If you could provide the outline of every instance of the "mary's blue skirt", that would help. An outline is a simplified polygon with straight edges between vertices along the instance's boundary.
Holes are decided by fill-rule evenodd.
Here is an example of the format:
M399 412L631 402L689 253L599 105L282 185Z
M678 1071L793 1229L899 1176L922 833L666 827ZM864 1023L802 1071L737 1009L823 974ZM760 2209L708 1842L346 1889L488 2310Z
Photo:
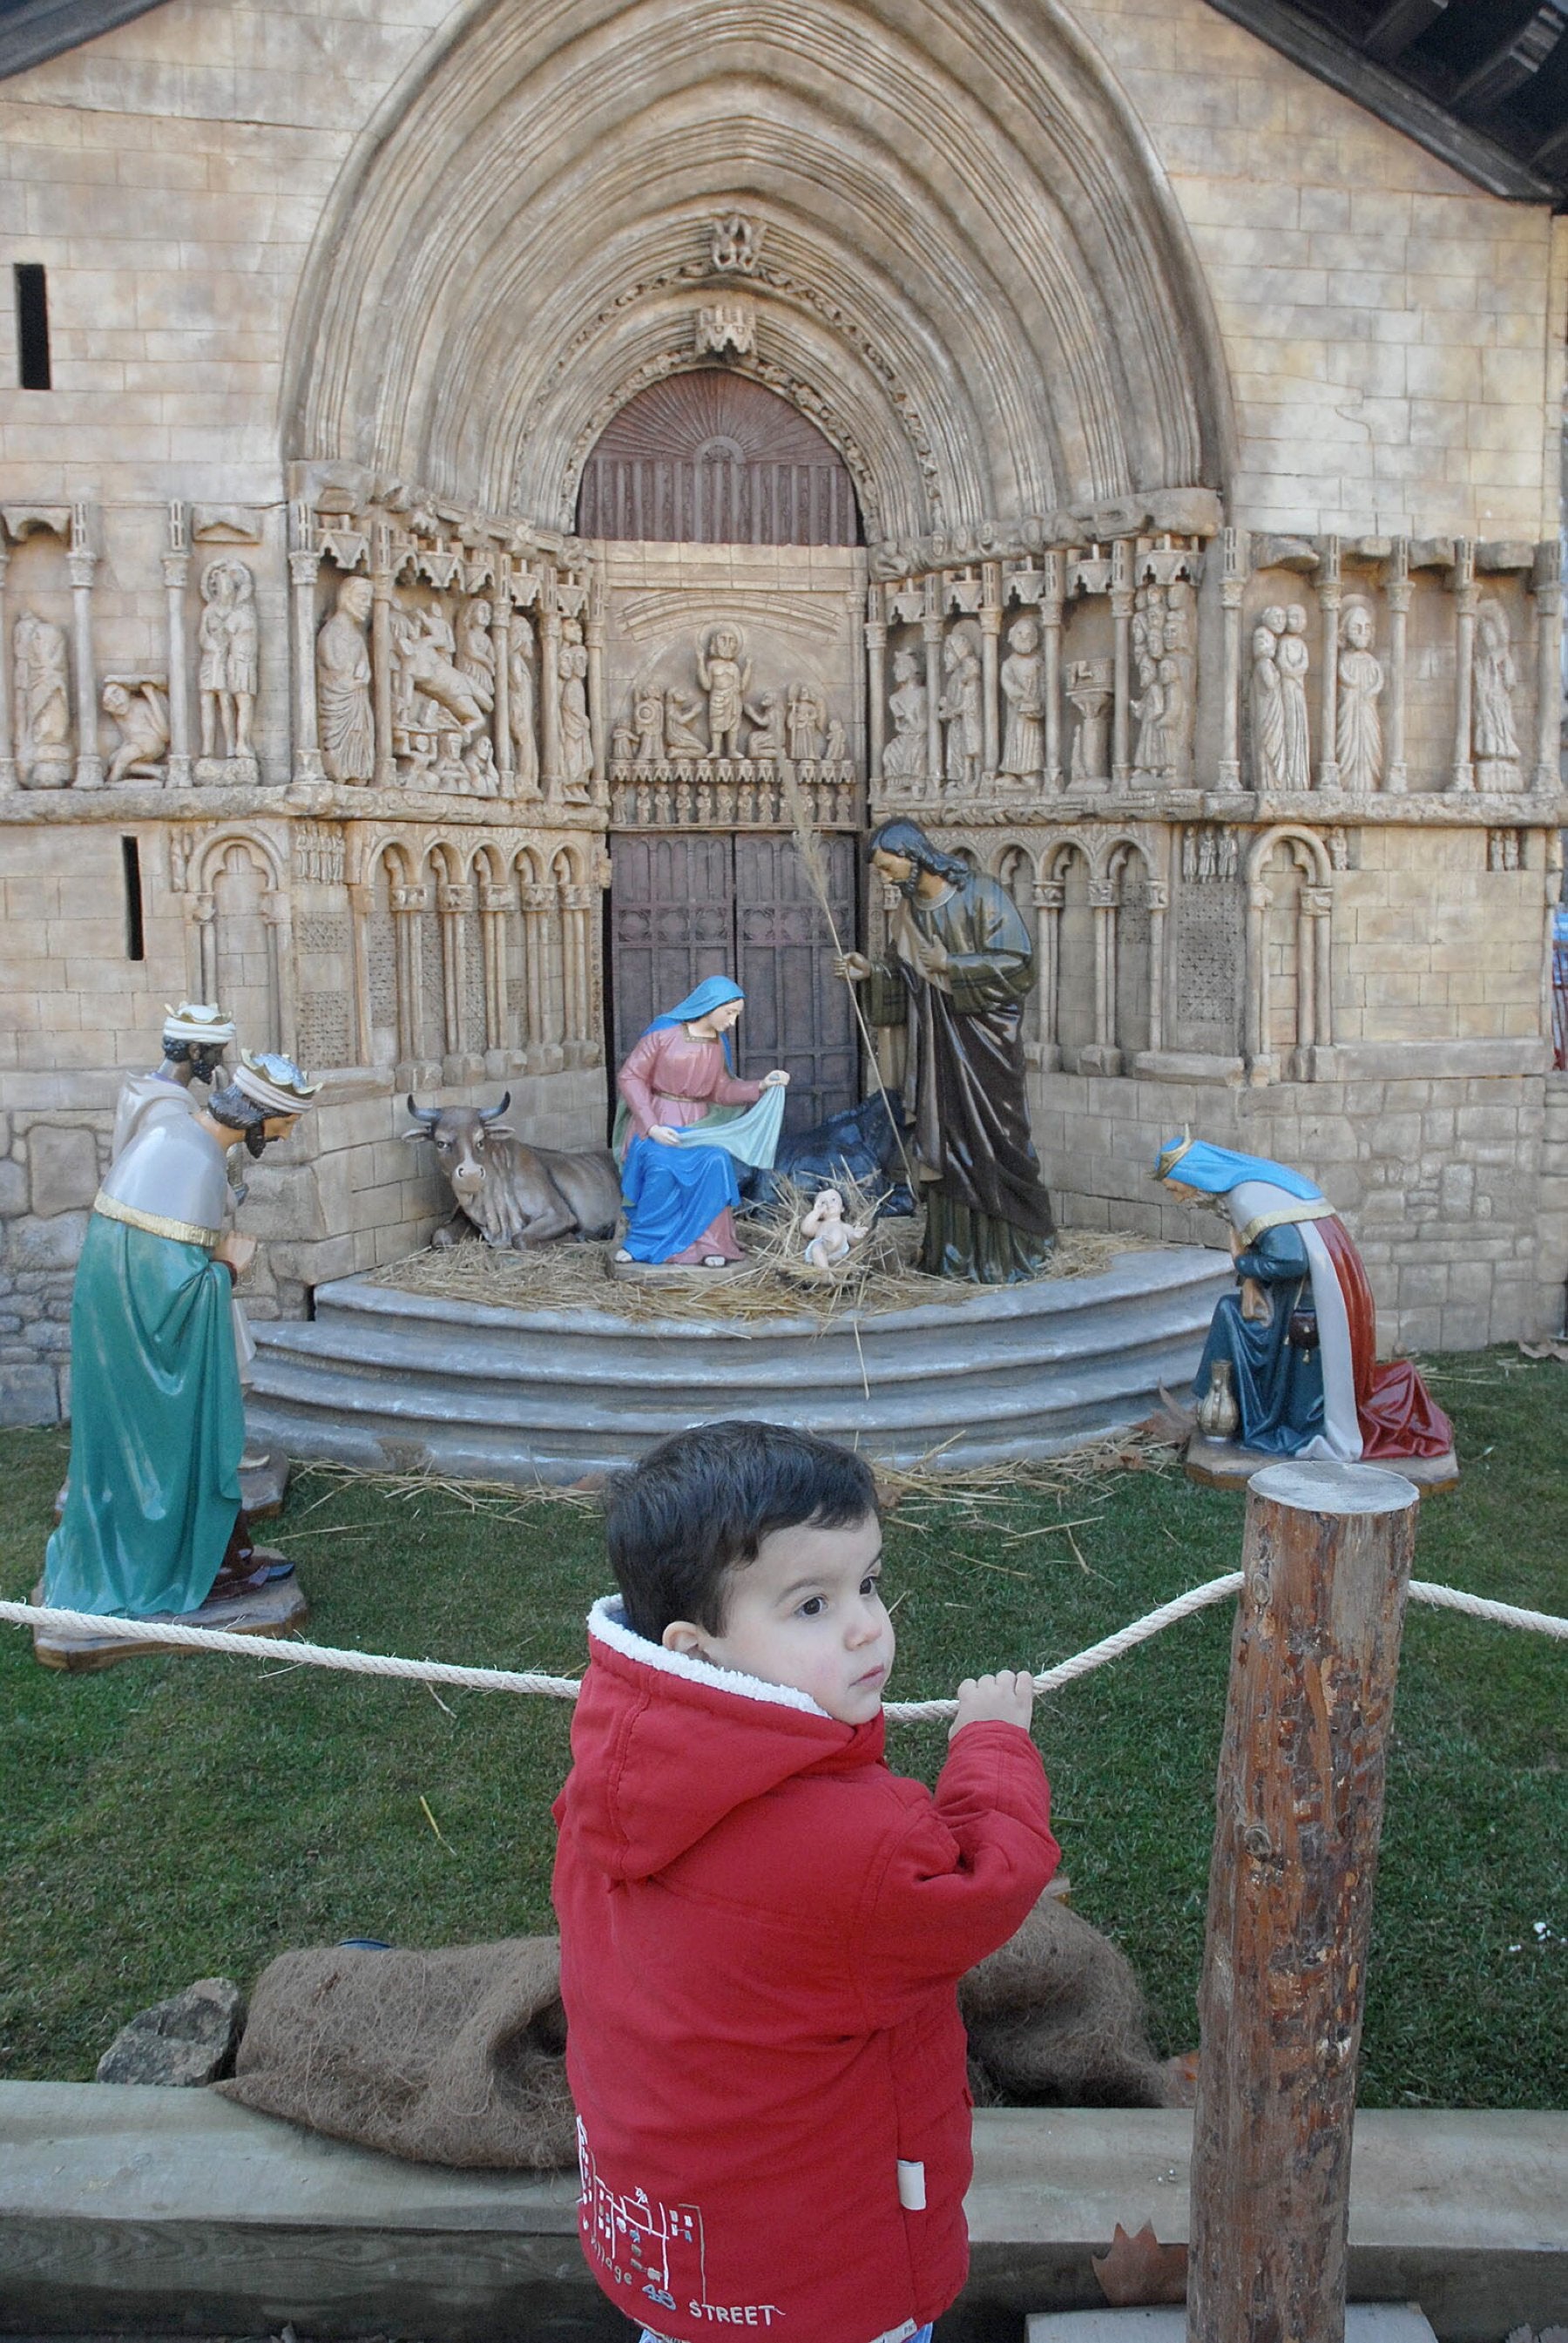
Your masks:
M722 1149L706 1146L674 1146L637 1136L629 1143L623 1170L622 1187L628 1224L624 1248L634 1260L654 1262L668 1261L692 1247L727 1207L733 1208L740 1196L733 1158Z

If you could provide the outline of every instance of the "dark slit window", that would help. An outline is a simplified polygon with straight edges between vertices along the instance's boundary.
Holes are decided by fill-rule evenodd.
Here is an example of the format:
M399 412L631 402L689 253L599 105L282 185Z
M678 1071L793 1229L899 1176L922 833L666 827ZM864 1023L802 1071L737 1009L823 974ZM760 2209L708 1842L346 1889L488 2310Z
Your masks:
M142 881L138 841L133 835L121 840L124 873L126 957L130 961L145 960L145 949Z
M15 294L19 382L21 388L48 390L52 386L45 270L41 263L16 263L14 269Z

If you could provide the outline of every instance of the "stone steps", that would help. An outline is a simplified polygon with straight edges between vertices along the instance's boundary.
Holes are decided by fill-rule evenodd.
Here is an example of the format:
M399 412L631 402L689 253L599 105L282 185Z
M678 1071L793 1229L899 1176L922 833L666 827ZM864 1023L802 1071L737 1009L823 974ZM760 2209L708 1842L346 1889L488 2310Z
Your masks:
M1176 1388L1190 1379L1217 1296L1232 1283L1227 1257L1200 1247L1124 1253L1095 1277L960 1293L947 1302L823 1324L808 1315L734 1324L628 1319L608 1309L527 1312L417 1295L349 1278L317 1288L314 1322L260 1327L248 1409L250 1434L290 1452L375 1469L420 1464L489 1479L562 1479L614 1467L678 1428L715 1416L750 1413L858 1439L874 1457L909 1465L938 1448L963 1464L1046 1455L1136 1421L1153 1406L1161 1382Z

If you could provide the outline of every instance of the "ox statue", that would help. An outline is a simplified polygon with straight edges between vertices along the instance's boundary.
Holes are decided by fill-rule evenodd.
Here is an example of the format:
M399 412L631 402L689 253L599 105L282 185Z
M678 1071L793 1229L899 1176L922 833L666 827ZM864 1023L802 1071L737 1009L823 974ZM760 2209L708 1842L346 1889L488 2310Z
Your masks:
M442 1249L458 1242L465 1219L473 1224L488 1246L520 1250L562 1239L605 1239L614 1234L620 1208L619 1174L613 1156L608 1148L570 1152L532 1147L520 1141L502 1119L511 1102L509 1091L493 1109L420 1108L410 1094L407 1103L417 1127L404 1136L432 1141L439 1167L449 1182L458 1210L431 1242Z

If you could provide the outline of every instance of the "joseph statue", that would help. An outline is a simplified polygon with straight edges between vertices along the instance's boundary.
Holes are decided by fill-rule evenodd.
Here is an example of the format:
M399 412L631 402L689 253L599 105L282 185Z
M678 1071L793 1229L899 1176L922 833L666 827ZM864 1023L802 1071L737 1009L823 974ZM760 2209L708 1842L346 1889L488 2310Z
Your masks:
M927 1218L920 1266L929 1273L987 1283L1019 1282L1039 1273L1055 1239L1052 1212L1030 1134L1020 1030L1021 1006L1035 980L1028 926L1002 886L935 847L917 823L900 819L883 824L869 841L871 865L901 896L890 926L891 958L875 964L858 953L843 955L839 972L868 985L870 1022L906 1030L904 1105L915 1143Z
M244 1416L230 1291L256 1246L227 1224L226 1151L243 1141L253 1155L288 1133L316 1089L286 1057L245 1053L236 1078L200 1109L144 1118L111 1166L95 1203L75 1279L72 1319L73 1426L67 1492L60 1523L48 1544L43 1600L53 1607L135 1617L194 1614L209 1599L249 1594L280 1573L280 1559L253 1546L239 1497Z

